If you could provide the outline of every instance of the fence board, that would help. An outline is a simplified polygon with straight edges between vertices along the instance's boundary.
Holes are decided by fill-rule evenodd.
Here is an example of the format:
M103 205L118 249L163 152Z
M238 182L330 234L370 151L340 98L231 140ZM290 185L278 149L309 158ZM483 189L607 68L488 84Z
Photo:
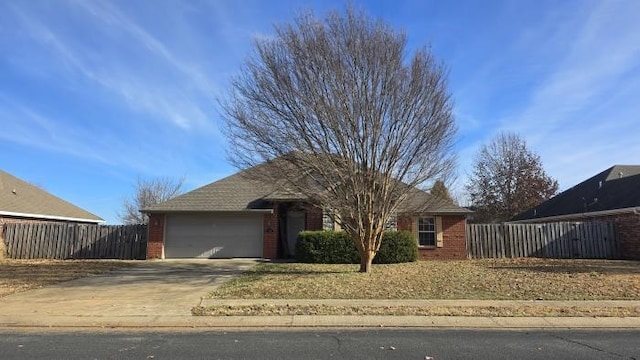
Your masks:
M591 222L571 223L565 222L563 223L526 224L468 224L466 228L468 256L470 258L532 257L561 258L616 258L618 254L618 241L614 225L610 222Z
M605 246L607 241L606 236L603 231L605 227L600 228L596 229L596 235L599 239L600 238L604 240L600 242L595 242L596 248L596 253L598 254L598 258L606 258L607 254L607 250Z
M147 225L129 225L125 226L77 224L69 223L14 223L4 225L3 233L8 257L18 259L36 259L41 258L64 259L143 259L147 256L142 249L146 250L147 233Z
M5 246L7 253L7 255L12 254L13 250L11 246L12 246L12 244L5 240L7 238L12 235L9 233L13 231L13 229L9 229L5 228L3 230L3 241L5 242Z
M11 238L13 237L14 229L15 228L4 228L4 239L7 251L8 256L10 256L15 253L15 243L10 242L5 239Z

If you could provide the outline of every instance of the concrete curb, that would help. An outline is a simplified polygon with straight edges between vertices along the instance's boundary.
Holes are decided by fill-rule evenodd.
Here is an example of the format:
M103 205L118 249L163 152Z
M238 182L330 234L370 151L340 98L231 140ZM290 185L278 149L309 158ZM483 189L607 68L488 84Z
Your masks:
M454 316L309 316L305 315L287 316L225 316L221 317L205 316L127 316L119 317L113 316L103 317L51 316L6 316L0 316L0 328L143 328L147 329L158 328L312 328L374 327L447 328L521 329L576 328L600 328L607 329L640 328L640 317L480 317Z

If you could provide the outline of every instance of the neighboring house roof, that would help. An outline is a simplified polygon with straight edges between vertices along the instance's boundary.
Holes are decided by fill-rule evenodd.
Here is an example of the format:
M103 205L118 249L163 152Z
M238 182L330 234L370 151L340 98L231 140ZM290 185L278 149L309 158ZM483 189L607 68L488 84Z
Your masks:
M305 200L305 196L292 190L279 188L276 184L251 178L247 173L259 167L259 171L265 171L263 167L270 166L265 163L253 168L245 170L194 190L159 204L148 207L141 211L151 213L174 212L232 212L256 210L271 210L270 201L294 201ZM436 198L421 190L415 189L398 211L406 212L429 212L443 214L465 214L473 212L446 201Z
M599 214L633 211L640 211L640 165L616 165L559 194L543 203L516 216L510 221L519 221L553 217L562 217L566 218L584 216L593 216Z
M0 170L0 216L5 216L31 218L50 220L57 220L98 223L105 221L97 216L70 203L53 195L46 191L24 181L6 172Z

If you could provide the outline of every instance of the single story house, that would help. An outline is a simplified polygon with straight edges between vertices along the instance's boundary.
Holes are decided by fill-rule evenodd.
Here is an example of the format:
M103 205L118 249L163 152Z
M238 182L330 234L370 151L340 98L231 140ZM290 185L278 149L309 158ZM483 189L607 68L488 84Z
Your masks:
M613 221L616 225L619 239L620 253L624 258L633 259L640 259L640 165L615 165L542 203L514 217L511 221L520 223L574 221Z
M22 180L4 171L0 170L0 226L6 223L25 222L67 222L76 223L95 224L105 222L101 218L62 199L40 188Z
M149 232L147 254L147 259L168 258L223 258L242 257L274 259L293 256L298 233L303 230L337 229L337 225L329 212L305 202L305 197L294 192L276 188L273 183L249 178L245 170L167 201L141 210L149 215ZM466 217L470 211L443 200L436 199L426 192L416 189L388 227L413 232L419 244L420 258L466 258L466 244L465 231ZM429 204L418 213L405 209L415 209L422 204ZM265 163L257 166L269 166Z

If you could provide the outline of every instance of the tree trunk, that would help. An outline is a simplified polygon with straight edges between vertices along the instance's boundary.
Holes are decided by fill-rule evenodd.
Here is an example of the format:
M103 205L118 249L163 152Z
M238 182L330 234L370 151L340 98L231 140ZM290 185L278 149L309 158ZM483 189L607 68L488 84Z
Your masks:
M372 251L368 251L366 250L361 253L360 267L359 272L368 273L370 273L372 268L372 262L376 252Z

